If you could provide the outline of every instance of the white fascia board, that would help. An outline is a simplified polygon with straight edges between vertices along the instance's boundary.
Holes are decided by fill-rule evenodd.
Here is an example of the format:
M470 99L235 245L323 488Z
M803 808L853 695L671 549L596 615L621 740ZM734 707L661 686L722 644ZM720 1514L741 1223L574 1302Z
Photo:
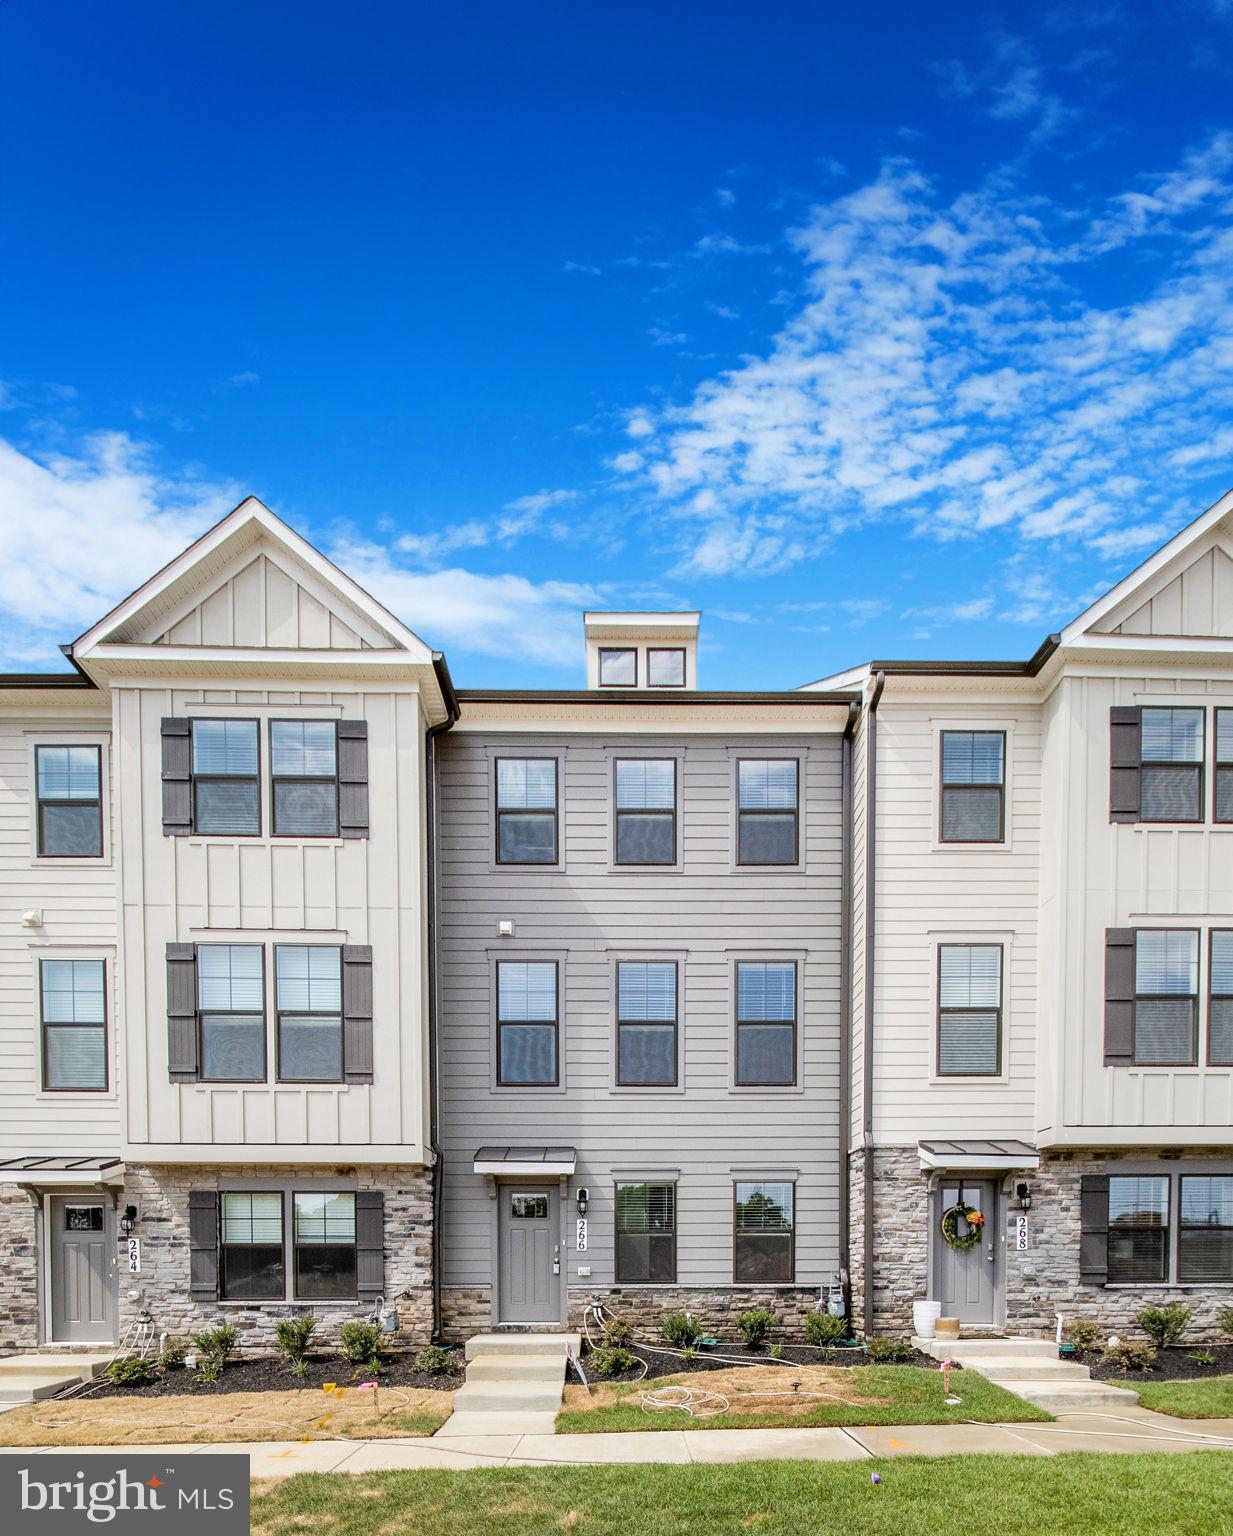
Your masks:
M860 689L871 673L869 663L854 666L841 672L829 675L800 686L797 691L805 692L814 691L847 691Z
M955 1172L991 1172L1034 1171L1039 1169L1039 1154L1026 1154L999 1156L954 1154L950 1155L928 1153L924 1148L918 1148L921 1169Z
M533 1177L554 1177L573 1176L577 1162L573 1158L567 1162L484 1160L476 1159L473 1164L473 1173L498 1177L505 1176L526 1178Z
M1 1175L6 1182L33 1188L72 1187L78 1189L85 1187L118 1187L123 1185L125 1176L125 1164L121 1162L100 1171L84 1170L57 1170L41 1171L37 1169L14 1171L10 1170Z

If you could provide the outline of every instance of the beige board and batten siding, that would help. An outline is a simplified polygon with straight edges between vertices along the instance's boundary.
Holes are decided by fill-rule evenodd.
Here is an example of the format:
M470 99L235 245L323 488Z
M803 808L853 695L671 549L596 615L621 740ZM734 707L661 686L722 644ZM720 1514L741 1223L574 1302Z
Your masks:
M1116 674L1111 669L1087 668L1062 678L1047 703L1044 742L1047 793L1062 800L1046 807L1046 824L1057 843L1045 849L1043 904L1046 953L1054 958L1042 970L1042 1024L1056 1056L1057 1074L1042 1075L1041 1143L1227 1145L1233 1137L1233 1069L1203 1065L1202 1035L1199 1065L1191 1067L1107 1067L1104 1063L1104 949L1106 928L1188 926L1200 930L1200 1032L1206 1029L1207 929L1233 926L1233 827L1212 824L1166 825L1111 823L1109 815L1109 711L1115 705L1202 705L1208 709L1208 791L1210 795L1212 707L1233 705L1233 678Z
M36 743L102 745L104 816L112 815L106 780L110 755L111 715L95 694L58 708L34 710L7 702L0 710L0 908L5 914L0 929L0 1147L5 1155L82 1153L96 1155L118 1152L121 1136L117 1035L120 1012L116 973L116 891L110 820L105 829L102 859L39 859L35 840L34 747ZM39 986L39 959L103 958L106 965L109 1086L103 1093L43 1093ZM41 925L27 929L20 920L27 910L41 913Z
M130 1154L216 1161L231 1151L311 1161L332 1148L342 1156L424 1163L427 1126L424 729L423 703L415 686L357 689L175 689L147 685L114 687L119 763L117 824L122 843L121 940L130 987L127 1039L127 1144ZM245 1085L169 1082L165 952L167 943L260 942L268 947L275 943L371 944L373 953L375 1071L372 1084L281 1084L274 1081L272 985L267 981L268 1081ZM368 721L370 834L366 839L270 837L267 720L286 718L360 718ZM257 718L261 723L262 835L257 837L165 836L162 827L161 718L196 715Z
M796 1281L807 1285L828 1280L838 1264L840 784L842 722L823 733L771 736L692 727L666 734L487 731L466 702L462 725L442 739L439 752L440 1014L445 1175L442 1243L447 1286L487 1285L493 1278L489 1190L471 1163L480 1145L569 1144L579 1152L574 1185L590 1189L588 1281L578 1279L572 1230L565 1233L568 1283L613 1283L613 1181L661 1172L678 1174L678 1284L722 1284L732 1282L733 1170L797 1175ZM613 1087L613 967L616 960L659 956L681 962L681 1083L679 1089L638 1091ZM501 1089L494 1085L493 961L559 956L562 976L561 1089ZM792 1091L732 1088L733 961L777 957L799 960L800 1080ZM733 757L759 752L802 754L803 867L786 871L733 871ZM609 865L611 763L624 753L679 755L681 871L612 871ZM495 867L490 762L498 755L529 756L561 753L563 870L525 871ZM513 939L496 938L502 919L516 923Z

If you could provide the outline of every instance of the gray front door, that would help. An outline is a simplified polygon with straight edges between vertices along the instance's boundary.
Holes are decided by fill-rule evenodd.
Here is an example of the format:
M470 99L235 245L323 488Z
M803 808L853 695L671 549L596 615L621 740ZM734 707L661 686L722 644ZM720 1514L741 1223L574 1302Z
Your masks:
M500 1186L500 1255L499 1320L506 1323L559 1323L561 1319L559 1211L560 1200L557 1187Z
M935 1286L934 1299L942 1302L942 1315L957 1318L963 1323L993 1325L998 1319L998 1288L1001 1283L998 1244L997 1184L991 1180L943 1180L935 1196L934 1215ZM980 1240L966 1253L953 1249L941 1234L940 1223L946 1210L958 1203L980 1210L986 1217ZM959 1228L967 1230L962 1220Z
M51 1332L54 1343L107 1343L115 1340L116 1316L115 1244L110 1229L110 1201L101 1196L68 1195L52 1197L48 1205L49 1247L51 1271Z

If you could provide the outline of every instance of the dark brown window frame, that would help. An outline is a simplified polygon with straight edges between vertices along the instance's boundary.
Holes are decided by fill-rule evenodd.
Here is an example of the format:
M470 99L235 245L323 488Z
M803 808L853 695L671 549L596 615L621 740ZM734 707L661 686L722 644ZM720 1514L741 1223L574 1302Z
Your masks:
M616 999L616 1041L614 1083L616 1087L634 1091L679 1087L680 1075L680 968L678 960L648 959L634 958L616 961L615 983ZM621 1000L620 971L623 964L671 964L673 971L673 1016L672 1021L628 1019L621 1018ZM621 1033L624 1026L648 1026L673 1029L673 1074L671 1080L651 1082L624 1082L621 1077Z
M1008 740L1008 732L1004 729L970 728L956 726L941 730L939 734L939 754L938 843L961 846L994 846L1006 844L1006 791ZM945 740L948 735L999 735L1002 741L1001 762L1001 782L997 785L967 785L947 784L945 777ZM947 791L986 790L996 787L999 791L999 810L998 833L996 838L968 838L948 837L944 835L945 817L945 803Z
M256 1304L276 1305L286 1301L291 1283L287 1260L288 1233L287 1228L289 1202L287 1198L288 1190L281 1188L218 1191L216 1207L218 1266L218 1296L221 1301L229 1302L242 1301ZM280 1202L280 1245L283 1280L282 1295L277 1297L229 1294L226 1282L225 1252L228 1247L273 1247L273 1244L229 1244L224 1241L224 1222L223 1211L224 1197L231 1194L278 1195Z
M633 1285L664 1284L678 1284L678 1206L676 1181L669 1180L635 1179L614 1179L613 1188L613 1229L614 1237L613 1260L613 1271L615 1283ZM671 1232L672 1266L672 1279L668 1281L651 1281L647 1279L632 1279L622 1275L620 1268L620 1239L621 1235L619 1190L624 1187L672 1188L673 1220Z
M345 1034L342 991L343 985L343 946L326 944L275 942L273 946L273 1007L275 1027L275 1081L281 1083L311 1085L321 1083L339 1083L345 1081ZM280 1009L278 1001L278 976L277 951L281 948L333 949L337 951L339 959L339 1007L337 1015L324 1010L302 1009ZM284 1077L282 1073L282 1020L284 1015L300 1018L306 1017L339 1018L339 1052L340 1069L338 1077Z
M1233 1067L1233 1056L1227 1061L1215 1061L1212 1055L1211 1037L1212 1003L1216 997L1233 999L1233 992L1216 994L1213 987L1214 970L1213 965L1214 937L1221 932L1233 935L1233 929L1215 925L1207 930L1207 1006L1205 1050L1204 1057L1206 1065L1216 1067Z
M677 756L624 755L613 758L612 771L613 839L612 866L624 869L638 869L651 870L676 868L680 861L679 831L680 781L679 760ZM655 809L621 808L618 799L618 765L623 762L670 762L673 770L673 804L671 810ZM670 817L672 824L672 859L650 862L624 860L619 857L620 841L620 821L622 816L645 816Z
M685 647L669 646L671 647L648 647L646 653L646 687L651 688L686 688L688 683L688 653ZM680 683L654 683L651 678L651 657L660 655L680 655L682 662L682 679Z
M1188 1279L1183 1275L1182 1264L1183 1259L1182 1236L1184 1231L1210 1231L1233 1232L1233 1225L1207 1226L1187 1226L1184 1219L1184 1185L1187 1179L1206 1178L1233 1178L1233 1170L1226 1172L1187 1172L1178 1168L1176 1175L1176 1220L1172 1225L1170 1255L1173 1261L1167 1272L1173 1274L1173 1283L1180 1286L1228 1285L1233 1282L1233 1270L1222 1280ZM1166 1175L1170 1180L1170 1211L1173 1211L1173 1175Z
M506 867L529 869L550 869L559 867L561 862L560 797L560 759L556 756L505 756L493 757L494 863ZM501 762L543 762L552 761L554 768L554 803L551 811L534 809L530 810L500 806L499 770ZM502 859L501 854L501 819L505 814L530 815L545 818L551 816L553 823L554 856L551 860L535 861Z
M496 1033L495 1038L495 1083L500 1088L518 1091L538 1091L560 1087L561 1079L560 1021L561 1005L561 978L560 961L555 959L510 957L494 961L494 1006ZM532 1019L502 1020L500 1000L500 967L504 964L533 964L552 965L554 972L554 1019ZM503 1077L502 1028L507 1027L552 1024L554 1031L554 1074L552 1079L532 1082L506 1082Z
M1003 1076L1006 984L1004 942L974 939L939 942L936 946L936 969L935 1048L934 1077L947 1080L992 1079ZM943 1007L941 995L942 989L941 963L943 950L948 948L962 949L981 948L996 948L999 952L999 980L997 1013L997 1049L995 1070L988 1072L943 1072L942 1067L942 1014L980 1014L989 1012L988 1007Z
M203 949L218 948L254 947L260 949L262 966L262 1008L260 1016L262 1027L262 1068L260 1076L249 1078L209 1078L202 1070L196 1080L203 1083L231 1084L240 1083L264 1083L269 1081L269 1049L268 1026L269 1004L267 947L265 943L251 944L246 941L220 941L197 944L196 1013L198 1062L204 1067L205 1058L203 1020L205 1016L233 1018L256 1018L254 1013L201 1008L200 991L200 954Z
M1132 1041L1137 1040L1137 1009L1140 1001L1176 1001L1188 995L1179 993L1151 994L1137 992L1137 946L1140 933L1166 932L1171 933L1192 933L1195 937L1196 968L1202 965L1202 930L1198 928L1144 926L1134 928L1135 938L1134 965L1135 987L1132 1011ZM1146 1068L1192 1067L1199 1065L1199 1021L1200 977L1196 976L1195 991L1190 995L1192 1015L1190 1056L1186 1059L1171 1061L1140 1061L1136 1055L1130 1065Z
M798 868L800 864L800 797L801 767L800 758L791 756L777 758L756 756L743 756L736 759L736 864L740 867L772 870ZM740 780L741 764L748 762L767 762L772 761L793 761L795 784L795 804L791 811L793 819L793 858L789 861L766 862L746 859L741 855L743 823L746 817L754 818L789 814L784 808L759 810L742 809L740 802Z
M1159 704L1142 706L1140 710L1140 805L1138 822L1149 825L1188 825L1203 824L1206 819L1207 797L1207 755L1208 711L1205 706ZM1170 710L1197 709L1202 718L1202 737L1200 758L1190 763L1149 759L1143 757L1142 740L1143 716L1152 711ZM1144 815L1142 807L1142 774L1145 769L1192 769L1198 772L1197 815L1190 817L1155 818Z
M110 1093L110 1015L108 1005L108 984L107 963L105 958L55 955L39 957L38 975L39 983L40 1052L42 1075L40 1089L42 1093L69 1094L85 1093L102 1094ZM49 1024L45 1017L44 964L49 960L54 962L61 959L82 960L101 965L103 970L103 1020L101 1026L94 1024L83 1025L64 1021L56 1021ZM47 1039L49 1028L102 1028L103 1040L104 1082L101 1088L87 1088L75 1087L57 1088L49 1085Z
M34 785L36 808L36 820L37 858L53 860L78 859L104 859L107 854L103 810L102 748L98 743L80 742L45 742L35 744ZM94 751L97 763L98 800L65 800L52 798L44 799L39 792L39 753L44 749L69 748ZM95 854L68 853L58 854L44 852L44 835L43 814L44 806L77 807L95 805L97 809L99 832L99 852Z
M795 1285L796 1281L796 1257L795 1242L797 1226L796 1214L797 1210L797 1179L785 1180L752 1177L732 1180L732 1261L733 1284ZM792 1192L792 1222L789 1231L789 1271L787 1279L768 1281L744 1279L739 1273L738 1258L738 1235L740 1230L737 1225L737 1191L741 1184L760 1186L787 1183Z
M637 687L639 671L638 648L634 646L611 646L598 648L597 665L597 685L602 688L624 688ZM634 660L634 678L632 683L606 683L603 679L603 670L604 658L609 655L626 655L632 653Z
M734 1034L733 1039L733 1089L738 1090L766 1088L784 1090L798 1088L800 1075L800 965L797 959L785 960L781 957L761 957L750 955L734 961L732 972ZM767 964L790 964L793 971L793 1014L791 1020L742 1020L740 1016L740 970L743 965L763 965ZM790 1026L792 1031L792 1079L788 1082L746 1079L741 1078L741 1030L745 1027L761 1027L766 1026Z
M314 841L339 838L341 834L341 800L339 767L338 720L320 717L289 718L272 716L267 721L270 767L270 837L303 841ZM278 724L332 724L334 728L335 764L333 775L275 775L273 768L273 727ZM334 791L334 830L330 832L307 833L303 832L279 832L277 824L277 805L276 784L305 784L316 785L332 783Z
M189 773L192 795L192 824L194 837L215 837L224 839L243 838L261 838L263 834L262 793L263 762L262 757L262 733L259 719L254 717L189 716L190 734ZM195 770L195 731L198 723L228 723L253 725L256 738L256 771L254 775L197 774ZM197 792L199 783L227 783L248 782L252 780L256 788L257 826L253 832L208 831L199 828Z
M1108 1278L1106 1284L1116 1287L1138 1287L1170 1284L1170 1277L1177 1273L1178 1257L1178 1218L1180 1214L1178 1183L1172 1170L1161 1170L1145 1173L1119 1173L1112 1170L1109 1175L1109 1211L1111 1207L1112 1183L1118 1179L1154 1179L1164 1181L1166 1198L1163 1251L1164 1255L1163 1274L1159 1280L1127 1280ZM1118 1231L1153 1230L1150 1226L1139 1228L1115 1228L1107 1209L1108 1234ZM1106 1262L1109 1263L1106 1249Z
M359 1225L358 1204L355 1200L357 1189L297 1189L293 1186L286 1192L291 1198L284 1201L284 1245L290 1247L290 1264L284 1252L284 1271L290 1300L309 1306L336 1304L358 1299L359 1255ZM307 1195L350 1195L353 1200L354 1237L351 1246L355 1259L356 1287L354 1292L338 1297L303 1297L300 1291L298 1257L300 1247L318 1246L298 1243L296 1239L295 1207L297 1197Z
M1226 763L1221 761L1219 755L1220 716L1225 713L1233 717L1233 708L1217 706L1213 709L1212 738L1213 763L1211 799L1211 818L1213 823L1219 825L1233 825L1233 816L1223 818L1217 815L1218 793L1218 786L1222 768L1233 776L1233 759Z

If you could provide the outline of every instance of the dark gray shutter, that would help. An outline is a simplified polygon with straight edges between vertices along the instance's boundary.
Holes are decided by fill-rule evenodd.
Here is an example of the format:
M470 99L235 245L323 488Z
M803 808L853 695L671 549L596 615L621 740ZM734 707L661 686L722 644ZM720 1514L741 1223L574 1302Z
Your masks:
M373 1015L372 946L343 946L342 955L343 993L343 1041L344 1077L347 1082L371 1082L373 1078Z
M197 1014L197 969L195 944L167 943L166 949L168 1043L168 1060L169 1076L172 1081L193 1081L199 1077Z
M1080 1280L1082 1284L1103 1286L1107 1283L1108 1267L1108 1230L1109 1180L1107 1175L1085 1175L1081 1177L1080 1200L1081 1231L1080 1236Z
M368 731L367 721L342 719L338 723L339 824L341 836L345 838L365 838L369 836Z
M191 773L192 757L191 720L167 716L161 721L163 829L164 835L180 836L193 832L193 803Z
M1110 820L1116 822L1138 822L1140 813L1141 737L1141 708L1116 706L1110 709Z
M218 1196L213 1190L191 1190L189 1195L190 1275L190 1297L195 1300L215 1300L218 1296Z
M1131 1065L1134 1061L1135 934L1134 929L1107 929L1105 936L1105 1003L1104 1064L1111 1066Z
M383 1192L379 1190L359 1190L356 1194L356 1234L357 1294L359 1299L370 1300L384 1293L384 1225Z

